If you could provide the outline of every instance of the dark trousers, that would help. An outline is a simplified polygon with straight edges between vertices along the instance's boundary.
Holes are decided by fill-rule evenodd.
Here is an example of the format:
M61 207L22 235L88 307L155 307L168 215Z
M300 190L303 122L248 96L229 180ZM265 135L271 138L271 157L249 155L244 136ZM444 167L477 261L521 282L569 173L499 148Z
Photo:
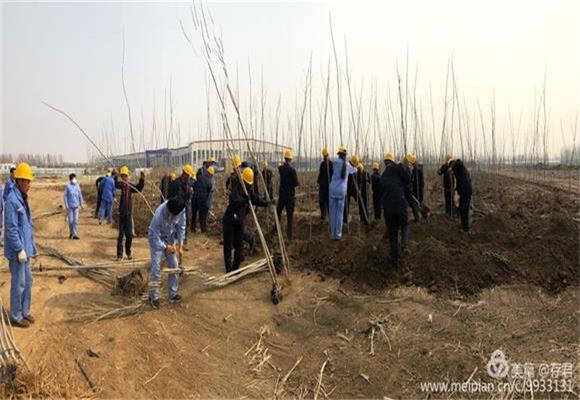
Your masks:
M244 228L243 234L242 237L242 241L248 244L250 248L250 251L253 253L256 243L256 235L251 231L247 228Z
M450 190L445 190L444 193L445 208L445 212L450 218L452 215L452 211L454 206L453 201L453 192Z
M202 234L207 232L207 222L208 218L209 210L206 199L193 199L191 205L191 230L195 231L197 223L197 218L199 214L199 220Z
M319 190L319 204L321 216L322 221L323 220L325 219L328 212L329 200L329 189L327 188L322 188L322 186Z
M369 221L368 220L368 214L369 210L368 209L367 198L366 193L361 193L361 198L357 200L359 212L359 216L362 223L366 225L368 225Z
M398 266L399 252L399 230L401 233L401 247L405 248L408 237L408 219L407 212L401 213L388 213L385 209L384 215L389 241L391 262L396 267Z
M267 185L267 189L266 187L270 200L274 199L273 198L273 187L271 183Z
M345 201L345 205L343 217L343 223L346 224L348 223L348 217L350 206L350 198L353 197L354 197L356 201L356 195L347 192L347 195Z
M117 240L117 257L121 258L123 254L123 238L125 238L125 253L127 256L131 256L131 250L133 234L133 227L132 218L129 214L128 216L119 217L119 232Z
M459 212L460 214L462 227L465 232L469 232L470 227L469 220L469 216L470 204L472 193L471 191L466 191L464 192L459 192Z
M101 203L101 195L99 191L97 195L96 209L95 213L95 217L98 217L98 215Z
M188 199L187 199L185 203L186 217L186 227L190 223L191 219L192 209L192 199L190 198ZM186 233L187 233L187 229L186 228Z
M374 216L376 220L380 220L381 218L382 205L381 204L381 197L379 196L373 195L373 200Z
M226 273L237 270L244 259L242 248L242 239L244 232L244 226L233 218L232 216L225 214L223 218L223 241L224 261ZM233 263L232 260L232 249L233 251Z
M293 197L291 198L279 198L277 205L277 211L278 217L280 220L283 209L287 210L286 211L287 219L287 237L291 242L293 235L293 215L295 207L295 198Z

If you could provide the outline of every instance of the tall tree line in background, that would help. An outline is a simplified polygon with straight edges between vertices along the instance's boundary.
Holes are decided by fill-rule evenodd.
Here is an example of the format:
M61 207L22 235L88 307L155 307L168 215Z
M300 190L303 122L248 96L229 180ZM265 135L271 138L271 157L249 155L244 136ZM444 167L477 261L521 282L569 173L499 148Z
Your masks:
M0 163L6 164L11 163L15 164L22 161L26 161L33 166L45 168L56 167L85 167L87 163L82 163L64 162L62 154L35 154L21 153L15 156L10 153L0 153Z

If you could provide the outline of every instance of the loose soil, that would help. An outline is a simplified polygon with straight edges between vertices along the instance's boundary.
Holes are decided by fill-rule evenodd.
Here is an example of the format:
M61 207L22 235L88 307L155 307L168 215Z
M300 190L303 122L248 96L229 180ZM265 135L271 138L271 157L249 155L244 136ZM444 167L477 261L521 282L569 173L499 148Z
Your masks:
M457 220L442 216L442 187L433 172L428 178L426 201L434 212L426 224L411 224L409 254L404 257L400 271L389 269L383 223L375 220L368 229L357 222L357 210L351 211L349 229L341 243L328 240L327 225L319 222L312 175L301 176L295 239L288 247L291 260L291 282L283 282L284 299L277 307L270 302L271 283L267 274L256 275L222 289L208 289L198 275L187 276L180 282L184 303L169 305L163 289L162 306L157 312L146 306L138 315L99 321L71 322L76 318L100 308L131 304L135 300L111 294L111 290L72 271L35 272L32 310L37 322L28 330L15 330L16 340L31 370L21 367L18 376L19 387L3 388L2 397L17 395L29 397L67 397L228 398L315 397L321 368L326 361L318 398L425 398L420 382L489 380L485 366L493 350L502 349L511 361L522 363L573 362L578 379L578 193L550 186L549 181L533 182L504 175L474 174L473 235L462 234ZM69 240L63 213L35 220L36 240L90 264L114 259L117 231L94 220L94 184L86 181L84 192L88 207L81 212L80 241ZM216 276L224 272L220 242L221 220L225 199L220 179L210 236L191 234L183 265L200 267L203 273ZM36 180L29 197L35 216L59 208L65 181ZM149 257L145 234L149 217L142 201L135 196L136 237L133 252L136 259ZM5 260L0 275L4 304L8 304L10 280ZM386 337L377 332L373 339L374 355L370 355L370 320L381 321ZM62 265L59 260L41 255L34 261L34 267ZM155 206L160 198L149 182L145 193ZM77 359L96 388L93 392L81 374ZM273 220L263 209L259 217L270 226ZM298 359L302 359L283 385L281 381ZM445 393L431 396L463 398L470 395ZM68 279L59 284L60 274Z

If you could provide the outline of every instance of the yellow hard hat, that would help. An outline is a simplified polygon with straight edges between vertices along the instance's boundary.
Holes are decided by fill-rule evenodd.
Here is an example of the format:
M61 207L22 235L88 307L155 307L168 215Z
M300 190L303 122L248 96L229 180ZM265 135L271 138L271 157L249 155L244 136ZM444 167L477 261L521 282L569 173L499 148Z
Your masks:
M340 146L338 150L338 153L346 154L347 152L347 148L344 146Z
M210 156L208 161L211 162L215 162L216 160L215 156L211 155L213 156Z
M241 164L241 159L239 155L234 155L232 159L232 162L233 168L238 168Z
M254 183L254 173L252 169L248 167L243 170L242 177L243 181L251 185Z
M359 170L363 170L364 168L364 166L360 161L357 166L358 171Z
M329 154L327 148L325 148L327 147L323 148L321 153L323 157L327 157Z
M175 174L174 172L170 174L170 180L173 181L175 180L177 176L176 177L176 172Z
M410 163L413 164L415 163L417 159L415 155L410 153L409 153L405 156L405 160Z
M129 168L126 166L122 166L120 169L120 175L124 175L128 176L129 174Z
M353 154L352 156L351 154L350 161L353 166L357 166L359 161L357 156Z
M284 159L287 159L292 160L293 157L292 150L288 149L287 148L284 152Z
M184 173L190 176L195 178L194 173L193 167L190 165L188 164L183 167L183 173Z
M386 153L384 157L384 161L393 161L394 163L395 159L393 153L389 152L387 153Z
M445 159L446 163L450 163L452 160L453 159L451 155L449 154L448 153L445 157Z
M32 168L31 168L29 164L25 162L22 162L17 165L15 172L15 176L14 174L15 179L21 179L30 181L33 180Z
M373 170L379 170L379 163L377 162L373 162L372 166Z
M207 170L209 174L213 176L215 174L215 170L213 166L209 166Z

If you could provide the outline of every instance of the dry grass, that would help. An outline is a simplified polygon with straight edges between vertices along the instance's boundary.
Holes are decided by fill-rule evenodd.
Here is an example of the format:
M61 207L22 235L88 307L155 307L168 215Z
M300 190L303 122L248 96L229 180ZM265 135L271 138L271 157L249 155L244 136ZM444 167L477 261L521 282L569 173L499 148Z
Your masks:
M82 386L78 376L72 374L60 373L51 373L42 360L35 367L33 371L27 369L23 367L17 371L15 380L12 382L6 382L0 385L0 398L5 399L38 398L87 398L93 396L93 392Z

